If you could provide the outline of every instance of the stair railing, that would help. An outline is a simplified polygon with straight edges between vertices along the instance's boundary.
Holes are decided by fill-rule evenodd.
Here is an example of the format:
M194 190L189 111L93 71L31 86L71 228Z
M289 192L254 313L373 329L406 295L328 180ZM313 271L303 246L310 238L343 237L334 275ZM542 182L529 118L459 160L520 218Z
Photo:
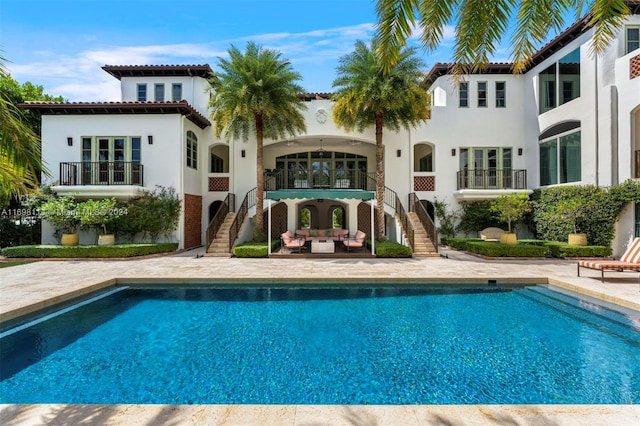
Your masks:
M246 195L242 203L238 209L235 217L230 227L229 234L229 248L231 249L236 240L239 233L241 227L248 213L249 209L256 205L256 188L252 188Z
M235 195L232 193L228 193L222 204L214 216L209 223L206 232L207 246L206 244L207 249L211 244L215 238L228 213L234 211L235 207Z
M417 216L432 242L436 252L438 252L438 236L437 229L433 221L420 201L415 193L409 193L409 211L415 212Z

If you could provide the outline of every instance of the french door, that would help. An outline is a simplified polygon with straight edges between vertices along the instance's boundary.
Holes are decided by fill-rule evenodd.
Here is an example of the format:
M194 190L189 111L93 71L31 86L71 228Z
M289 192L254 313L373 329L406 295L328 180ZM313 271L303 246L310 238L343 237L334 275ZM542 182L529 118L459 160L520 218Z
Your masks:
M140 153L141 137L87 137L83 139L82 155L84 182L97 185L120 184L140 184Z

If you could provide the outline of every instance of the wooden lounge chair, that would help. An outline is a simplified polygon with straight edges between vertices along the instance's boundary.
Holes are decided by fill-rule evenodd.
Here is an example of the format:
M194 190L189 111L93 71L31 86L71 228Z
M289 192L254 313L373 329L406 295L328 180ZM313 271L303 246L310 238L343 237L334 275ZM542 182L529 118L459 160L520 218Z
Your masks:
M344 247L345 245L348 253L350 250L350 248L359 248L363 247L366 236L366 233L362 232L363 231L358 230L352 239L351 238L347 238L343 240Z
M619 272L630 271L640 272L640 237L634 239L634 240L619 260L604 260L600 261L584 260L579 261L577 266L578 270L578 276L580 276L580 268L582 267L601 271L601 281L604 282L604 274L605 270L610 271L615 271Z
M302 248L305 244L306 240L305 237L294 237L291 231L287 231L281 235L282 242L282 246L292 250L296 248L299 254Z

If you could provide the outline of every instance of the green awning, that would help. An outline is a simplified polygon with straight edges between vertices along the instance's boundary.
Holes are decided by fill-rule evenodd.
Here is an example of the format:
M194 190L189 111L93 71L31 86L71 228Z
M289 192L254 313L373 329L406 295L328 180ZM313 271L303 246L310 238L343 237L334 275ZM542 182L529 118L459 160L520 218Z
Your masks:
M274 200L291 199L359 199L365 201L375 199L375 192L355 189L294 189L292 190L285 190L267 191L266 198Z

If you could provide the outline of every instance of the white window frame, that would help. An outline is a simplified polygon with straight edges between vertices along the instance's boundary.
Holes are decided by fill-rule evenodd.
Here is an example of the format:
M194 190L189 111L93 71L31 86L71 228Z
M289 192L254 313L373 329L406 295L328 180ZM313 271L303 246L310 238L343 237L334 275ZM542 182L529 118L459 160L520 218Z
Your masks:
M145 83L138 83L136 87L136 98L138 102L146 102L148 98L147 84ZM141 89L145 90L144 91L144 95L143 99L140 95L141 95Z
M477 84L477 107L480 108L487 108L488 106L488 82L486 81L478 81ZM480 93L481 90L480 87L481 84L484 84L484 91L485 95L484 100L484 105L480 105L481 100Z
M469 82L460 82L458 87L459 97L459 108L469 108ZM463 101L462 93L463 91L461 86L465 85L465 91L466 95L464 99L466 103L466 105L462 105L462 99Z
M495 107L498 108L506 108L506 102L507 94L506 81L496 81L495 84ZM501 83L504 85L503 88L503 95L502 97L503 105L499 105L498 103L499 99L498 94L498 84Z
M165 100L165 84L163 83L155 83L154 86L154 100L157 102L164 102Z
M625 38L624 43L625 41L624 47L624 51L625 55L630 53L633 51L637 50L637 48L632 50L628 47L629 42L628 38L629 30L632 29L638 30L639 34L639 39L638 43L640 48L640 25L631 25L625 27Z

